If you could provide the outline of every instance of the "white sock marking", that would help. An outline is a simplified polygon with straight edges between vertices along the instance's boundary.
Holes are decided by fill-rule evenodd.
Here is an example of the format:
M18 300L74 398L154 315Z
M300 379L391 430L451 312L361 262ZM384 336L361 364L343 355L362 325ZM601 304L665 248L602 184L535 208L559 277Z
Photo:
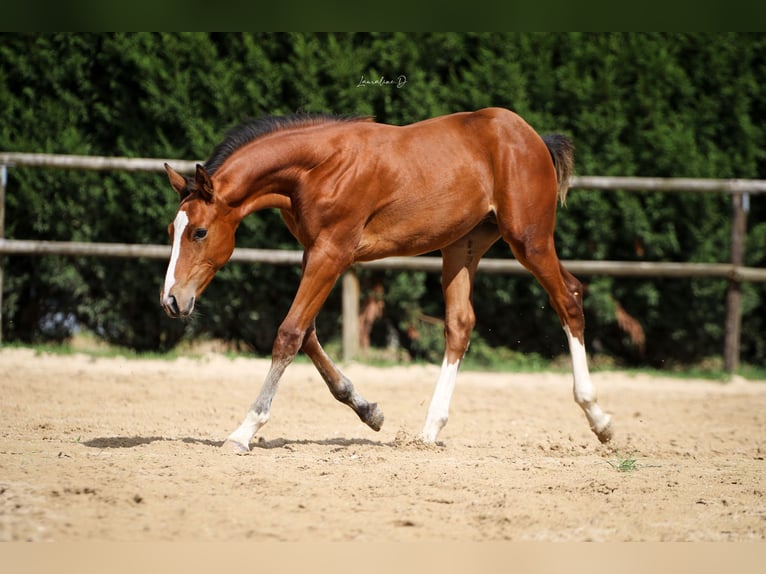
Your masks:
M180 250L183 233L188 223L188 217L185 211L182 210L178 212L174 221L174 235L170 261L167 269L163 293L164 297L168 297L171 289L175 283L175 270L180 254Z
M278 383L284 371L291 361L292 357L277 361L273 361L258 397L248 411L244 420L236 430L228 436L228 440L241 446L243 451L248 451L250 442L255 434L269 419L272 400L277 390Z
M576 402L580 404L592 402L595 398L587 364L587 356L584 345L576 338L572 335L568 325L563 328L568 340L572 362L574 382L574 393Z
M446 424L448 418L450 402L454 391L460 360L454 363L448 364L446 357L443 362L442 367L427 414L426 421L421 436L424 441L431 443L435 442L438 435L441 430Z
M249 444L252 438L258 430L261 427L269 420L269 413L259 414L252 410L249 410L243 422L234 432L229 435L228 440L243 446L245 450L249 450Z
M572 361L574 382L574 398L576 402L584 411L592 429L598 433L609 426L611 417L605 414L597 403L596 393L591 381L587 363L587 357L584 344L572 335L567 324L564 328L569 344Z

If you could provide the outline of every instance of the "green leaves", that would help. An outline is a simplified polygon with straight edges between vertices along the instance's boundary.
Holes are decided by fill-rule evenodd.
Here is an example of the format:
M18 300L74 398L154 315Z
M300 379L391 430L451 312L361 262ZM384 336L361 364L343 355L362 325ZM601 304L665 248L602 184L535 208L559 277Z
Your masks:
M113 34L4 34L0 46L0 146L3 150L194 159L203 161L227 128L249 117L303 111L376 116L378 121L403 124L446 113L497 104L517 111L541 133L564 132L575 141L577 174L765 178L766 39L758 35L732 34L430 33L117 33ZM170 348L183 334L228 337L268 353L273 334L297 287L297 269L233 265L220 273L201 302L202 315L186 325L165 319L155 302L163 272L161 262L11 257L5 259L4 331L9 338L31 339L66 335L73 325L86 326L105 338L138 348ZM557 245L562 258L650 261L727 261L729 247L731 200L718 195L613 193L574 189L558 216ZM177 201L162 174L97 173L9 168L5 235L16 238L163 243ZM725 282L709 280L649 280L584 277L588 341L629 362L663 363L669 355L684 361L720 354ZM530 278L479 275L475 289L479 336L485 343L550 356L566 351L560 327L542 289ZM403 337L414 316L442 316L441 289L437 275L388 272L385 276L387 317ZM759 284L745 286L744 297L743 360L765 361L766 289ZM238 233L238 245L267 248L297 248L275 212L245 219ZM752 197L746 253L747 265L766 266L766 206L762 197ZM646 330L647 354L638 358L621 337L615 317L616 301ZM339 297L334 293L319 320L323 339L339 334ZM424 327L418 352L430 356L441 352L440 326ZM358 85L363 76L369 80L406 78L405 85ZM41 317L58 313L60 329L42 329ZM490 257L510 257L510 251L502 242L491 249Z

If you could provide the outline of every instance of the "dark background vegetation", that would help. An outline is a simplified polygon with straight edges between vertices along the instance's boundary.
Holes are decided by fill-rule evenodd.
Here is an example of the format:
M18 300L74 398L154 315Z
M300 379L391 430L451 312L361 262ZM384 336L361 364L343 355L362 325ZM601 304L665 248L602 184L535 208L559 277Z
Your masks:
M117 34L0 34L0 149L11 151L191 159L205 159L227 128L250 117L308 112L373 115L381 122L403 124L450 112L500 105L518 112L540 132L563 132L575 141L577 174L766 179L764 128L766 107L766 36L761 34L487 33L121 33ZM139 350L168 350L184 338L216 337L265 354L298 284L297 268L232 264L221 271L200 302L198 317L186 323L166 319L157 302L165 266L163 261L13 257L4 258L3 334L6 341L34 342L65 339L82 327L108 341ZM727 196L574 190L558 215L557 244L562 259L727 262L729 254L731 200ZM164 244L177 201L163 175L10 168L6 196L6 236L11 238ZM581 277L585 283L589 346L626 364L664 365L693 362L722 353L726 281L711 279L640 279ZM476 283L477 353L494 347L554 357L566 350L558 321L541 288L531 278L479 275ZM381 281L386 289L386 316L372 335L382 345L393 331L413 355L434 358L441 354L438 327L421 319L443 314L439 275L409 272L361 273L365 288ZM742 359L752 363L766 363L766 285L745 284ZM239 247L298 248L274 211L246 218L238 233ZM766 267L766 201L753 196L748 221L746 265ZM340 336L339 293L335 292L319 317L320 336L327 341ZM643 326L647 347L641 353L616 321L619 308ZM407 77L404 87L357 84L381 78ZM502 241L490 250L489 257L512 257Z

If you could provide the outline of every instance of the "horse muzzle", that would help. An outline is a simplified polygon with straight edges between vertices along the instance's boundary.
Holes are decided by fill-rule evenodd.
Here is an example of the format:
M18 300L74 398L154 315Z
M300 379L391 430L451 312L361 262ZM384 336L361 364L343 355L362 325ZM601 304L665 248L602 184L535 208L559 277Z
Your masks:
M180 300L173 294L168 295L164 295L161 299L161 304L168 316L172 318L182 318L189 317L193 311L196 297L192 296L187 301Z

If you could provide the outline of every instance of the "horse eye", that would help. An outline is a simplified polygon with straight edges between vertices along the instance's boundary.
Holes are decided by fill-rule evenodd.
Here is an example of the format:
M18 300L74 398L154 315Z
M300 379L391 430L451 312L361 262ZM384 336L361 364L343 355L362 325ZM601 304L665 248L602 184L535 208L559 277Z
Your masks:
M202 240L206 237L207 233L207 229L203 228L197 228L193 233L193 239L196 240Z

